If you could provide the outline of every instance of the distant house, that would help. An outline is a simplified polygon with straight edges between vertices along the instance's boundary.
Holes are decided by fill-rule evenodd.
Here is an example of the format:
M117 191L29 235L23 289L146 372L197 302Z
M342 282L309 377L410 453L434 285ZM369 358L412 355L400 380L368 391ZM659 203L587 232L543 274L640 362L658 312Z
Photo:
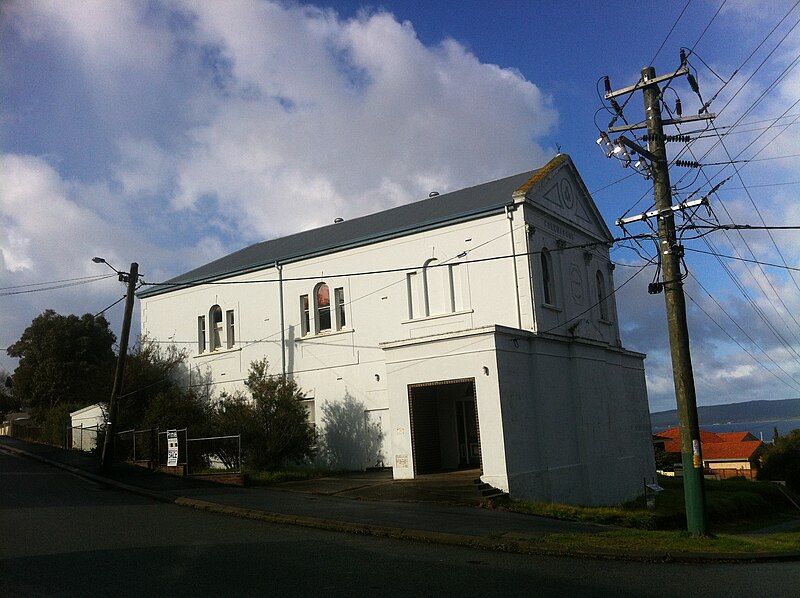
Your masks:
M5 419L0 426L0 435L12 435L12 426L26 425L31 423L30 413L25 412L10 412L5 417Z
M710 473L716 474L722 477L731 477L741 475L749 476L758 469L760 458L765 448L765 444L749 432L743 431L718 433L700 430L701 446L704 468ZM676 455L676 462L680 462L680 431L677 427L660 432L654 436L654 447L657 439L666 439L663 443L663 450L667 453Z

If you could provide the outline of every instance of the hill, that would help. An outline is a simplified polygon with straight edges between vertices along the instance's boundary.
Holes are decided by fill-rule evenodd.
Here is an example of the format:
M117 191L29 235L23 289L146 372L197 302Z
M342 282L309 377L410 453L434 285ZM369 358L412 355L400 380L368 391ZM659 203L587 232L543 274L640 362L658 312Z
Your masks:
M729 423L766 421L783 419L800 418L800 398L779 400L760 400L698 407L698 416L700 425L722 424ZM651 424L654 429L662 429L678 425L678 418L676 410L651 413Z

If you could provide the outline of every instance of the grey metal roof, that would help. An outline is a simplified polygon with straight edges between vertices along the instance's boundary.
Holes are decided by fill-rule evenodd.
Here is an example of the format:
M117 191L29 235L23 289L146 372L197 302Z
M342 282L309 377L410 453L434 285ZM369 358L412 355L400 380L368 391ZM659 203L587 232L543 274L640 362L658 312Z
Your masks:
M151 296L182 288L182 282L189 286L271 266L276 262L286 263L314 255L366 244L393 237L399 236L500 210L513 202L512 194L539 170L534 170L518 174L349 220L254 244L166 281L168 285L149 287L137 294L141 297Z

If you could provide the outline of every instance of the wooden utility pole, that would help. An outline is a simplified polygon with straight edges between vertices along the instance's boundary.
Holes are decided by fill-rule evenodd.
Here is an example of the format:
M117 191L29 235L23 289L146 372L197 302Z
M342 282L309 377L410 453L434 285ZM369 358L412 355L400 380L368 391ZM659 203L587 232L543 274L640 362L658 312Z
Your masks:
M684 249L677 238L674 212L708 204L708 198L684 202L673 206L664 125L713 119L716 115L707 112L705 104L697 115L684 117L678 112L677 116L664 121L661 114L662 91L658 83L664 82L668 85L677 77L686 76L692 87L697 93L697 84L687 67L682 52L680 69L657 77L653 66L642 68L640 79L635 85L612 91L607 77L605 98L611 100L612 106L617 114L609 125L608 132L613 133L642 129L647 129L647 150L621 135L614 144L606 133L602 132L598 142L608 157L618 156L626 167L630 166L648 178L652 177L656 210L616 221L622 227L629 223L657 218L659 258L663 274L663 282L650 284L649 293L664 292L676 399L680 425L681 449L687 528L690 533L700 535L707 533L706 507L703 480L703 463L692 366L681 265ZM622 117L622 110L614 98L633 93L642 90L644 101L645 121L616 127L612 126L617 119ZM634 165L628 150L641 157Z
M131 264L129 273L120 273L120 280L127 283L127 291L124 316L119 346L119 352L117 361L113 386L110 400L101 460L101 465L104 470L109 469L112 463L113 450L115 439L115 430L118 407L118 397L122 389L130 332L132 314L135 297L135 288L139 277L138 272L138 263Z
M643 94L648 137L648 149L655 158L651 163L656 208L658 212L658 234L673 372L675 391L680 425L681 451L687 524L688 532L695 534L706 534L707 528L705 498L703 482L703 466L694 381L681 268L681 260L685 249L677 240L668 165L660 107L661 92L657 83L647 84L656 77L653 66L642 69Z

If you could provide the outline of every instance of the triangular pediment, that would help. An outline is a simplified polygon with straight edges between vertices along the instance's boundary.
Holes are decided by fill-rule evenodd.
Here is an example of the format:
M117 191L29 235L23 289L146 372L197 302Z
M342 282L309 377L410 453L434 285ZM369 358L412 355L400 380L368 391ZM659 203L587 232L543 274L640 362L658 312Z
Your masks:
M570 158L565 154L559 154L514 193L514 197L519 200L524 196L526 202L571 226L576 227L599 240L611 241L613 237Z

